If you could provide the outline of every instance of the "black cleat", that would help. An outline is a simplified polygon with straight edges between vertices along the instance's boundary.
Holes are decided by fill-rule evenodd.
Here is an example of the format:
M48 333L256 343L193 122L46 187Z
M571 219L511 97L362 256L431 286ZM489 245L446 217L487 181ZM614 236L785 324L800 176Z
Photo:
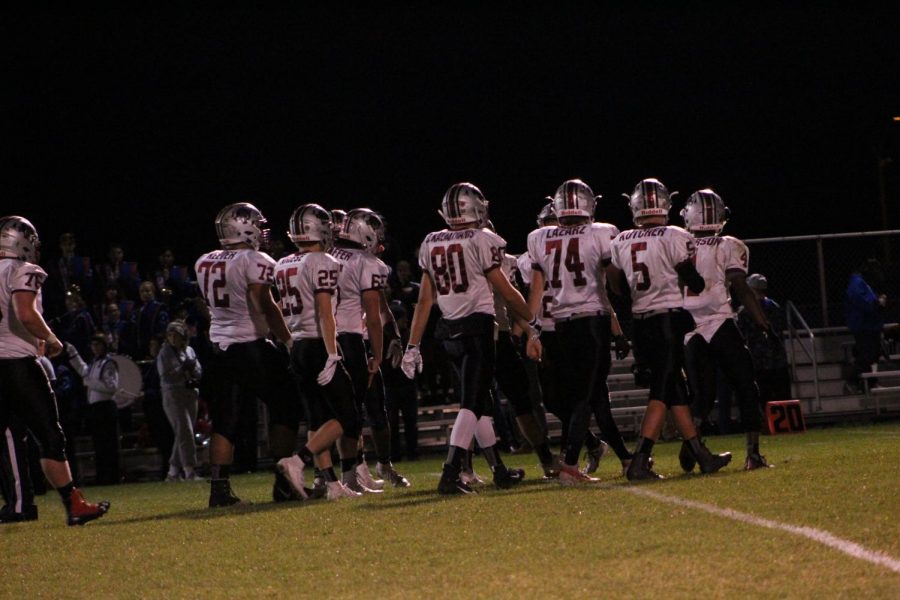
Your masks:
M504 465L500 464L495 470L493 476L494 483L498 488L507 489L521 482L524 478L524 469L509 469Z
M697 462L691 449L690 445L687 441L683 441L678 457L681 468L687 473L692 472Z
M626 476L629 481L643 481L664 479L665 478L652 470L650 455L645 453L635 453L626 471Z
M441 478L438 484L437 490L440 494L447 495L458 495L475 494L476 492L468 485L460 480L459 474L460 470L449 464L444 464Z
M757 454L749 454L746 459L744 466L744 470L748 471L763 468L770 468L774 466L769 464L768 464L764 456Z
M218 480L211 480L211 488L209 500L209 507L212 508L246 504L234 494L230 486L230 481L226 479L220 479Z
M26 507L25 506L23 512L16 512L8 506L3 506L0 510L0 524L4 524L29 521L38 520L38 511L37 506L33 505Z
M691 447L692 454L699 465L702 473L707 474L714 473L730 463L732 456L730 452L726 452L721 454L715 454L711 453L702 441L698 440L700 449L695 453Z

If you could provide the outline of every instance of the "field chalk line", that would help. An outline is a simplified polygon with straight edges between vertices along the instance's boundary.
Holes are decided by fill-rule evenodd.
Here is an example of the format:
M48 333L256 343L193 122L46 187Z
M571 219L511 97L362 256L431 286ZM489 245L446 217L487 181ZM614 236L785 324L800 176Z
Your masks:
M763 518L731 509L718 507L710 504L662 494L639 487L624 487L619 489L639 496L643 496L657 501L686 507L706 512L718 516L766 528L780 530L807 538L837 550L855 558L885 567L900 574L900 561L886 554L868 549L861 545L838 537L826 531L806 526L797 526Z

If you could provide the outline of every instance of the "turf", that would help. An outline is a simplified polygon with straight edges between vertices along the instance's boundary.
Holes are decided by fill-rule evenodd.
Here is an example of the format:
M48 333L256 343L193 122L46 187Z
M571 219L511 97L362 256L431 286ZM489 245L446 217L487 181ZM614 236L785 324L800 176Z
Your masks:
M789 533L766 529L628 493L616 460L604 459L599 472L602 485L573 489L531 480L508 492L487 487L478 497L444 498L434 493L441 461L437 458L398 465L415 486L408 490L387 490L383 496L337 502L270 503L271 475L261 474L234 477L235 491L254 506L206 510L207 484L142 484L86 490L90 498L112 500L110 515L85 527L66 528L56 496L39 499L40 521L1 527L0 545L3 557L0 597L252 597L357 596L404 597L862 597L900 597L900 574ZM709 438L712 450L733 450L736 461L718 475L681 476L677 463L678 443L656 445L657 470L672 477L646 487L662 494L699 501L790 524L813 526L900 560L900 423L816 430L800 435L765 438L763 449L776 468L748 473L739 470L744 446L739 436ZM537 473L532 456L510 456L507 463L524 467L533 478Z

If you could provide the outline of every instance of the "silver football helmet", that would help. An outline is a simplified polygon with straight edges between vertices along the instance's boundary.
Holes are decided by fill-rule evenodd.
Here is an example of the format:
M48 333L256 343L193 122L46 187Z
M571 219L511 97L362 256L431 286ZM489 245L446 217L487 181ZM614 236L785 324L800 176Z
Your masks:
M353 242L361 246L371 253L377 254L384 241L385 235L385 225L380 215L367 208L353 209L347 213L342 226L338 230L338 238Z
M39 262L40 241L35 227L25 218L18 216L8 216L0 218L0 255L8 257L13 257L31 263Z
M340 209L332 209L330 212L331 219L333 224L335 237L337 237L342 227L347 216L347 211Z
M219 241L223 246L243 243L247 243L256 250L268 248L270 232L265 226L267 222L260 210L250 203L242 202L228 205L221 210L214 221Z
M668 217L671 206L671 199L677 192L670 194L665 185L655 178L647 178L638 183L630 196L623 194L627 199L635 222L642 217L659 216Z
M485 227L488 220L488 202L480 190L473 183L456 183L448 189L443 198L441 210L438 211L449 227L474 223L481 227Z
M290 219L288 235L289 239L296 244L311 242L321 242L326 249L330 249L333 239L333 225L329 212L317 204L306 204L298 207L294 210Z
M537 223L538 227L544 227L553 224L558 221L554 210L552 197L546 197L547 203L537 215Z
M593 220L597 200L600 196L595 196L590 187L580 179L566 180L557 190L553 198L553 210L557 218L577 217Z
M684 209L680 212L687 230L693 233L698 232L713 232L717 234L721 231L730 216L730 212L721 197L712 190L708 188L693 193L688 199Z

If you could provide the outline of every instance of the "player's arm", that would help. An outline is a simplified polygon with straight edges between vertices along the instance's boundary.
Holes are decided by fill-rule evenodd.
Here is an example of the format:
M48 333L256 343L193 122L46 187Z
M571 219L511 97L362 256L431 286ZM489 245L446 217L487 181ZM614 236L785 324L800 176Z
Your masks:
M730 285L731 292L745 308L754 321L761 329L765 331L769 330L771 326L754 292L746 283L746 273L738 269L734 269L726 272L726 277Z
M376 373L383 359L383 325L381 313L382 308L381 303L383 296L380 289L372 289L362 292L362 304L366 317L366 326L373 355L373 359L369 364L369 373Z
M684 287L687 287L692 293L699 294L705 289L705 282L703 278L697 270L695 264L689 259L675 265L675 269Z
M248 285L248 294L253 308L263 315L270 330L279 341L280 341L290 348L292 340L290 332L284 320L283 316L274 299L271 292L271 286L267 284L257 283L252 283Z
M542 308L543 297L545 285L545 280L544 273L535 267L532 271L532 276L529 288L528 307L530 312L535 315L539 315Z
M412 346L419 346L426 327L434 301L434 285L430 273L424 272L420 284L420 289L417 303L415 307L410 332L410 336L408 344Z
M610 291L617 296L621 297L626 295L627 281L626 283L624 272L610 262L605 268L606 280L609 285Z
M511 284L509 280L499 267L488 271L485 275L494 290L501 295L507 305L513 312L515 318L523 320L527 323L533 319L534 312L530 310L529 306L516 288Z
M317 315L319 322L323 340L328 354L331 356L338 354L336 335L336 323L332 307L332 290L320 291L315 293L315 299Z
M62 351L63 345L46 323L37 307L37 293L27 290L13 291L12 298L13 309L17 318L29 333L36 338L45 342L45 353L50 357L55 357Z

